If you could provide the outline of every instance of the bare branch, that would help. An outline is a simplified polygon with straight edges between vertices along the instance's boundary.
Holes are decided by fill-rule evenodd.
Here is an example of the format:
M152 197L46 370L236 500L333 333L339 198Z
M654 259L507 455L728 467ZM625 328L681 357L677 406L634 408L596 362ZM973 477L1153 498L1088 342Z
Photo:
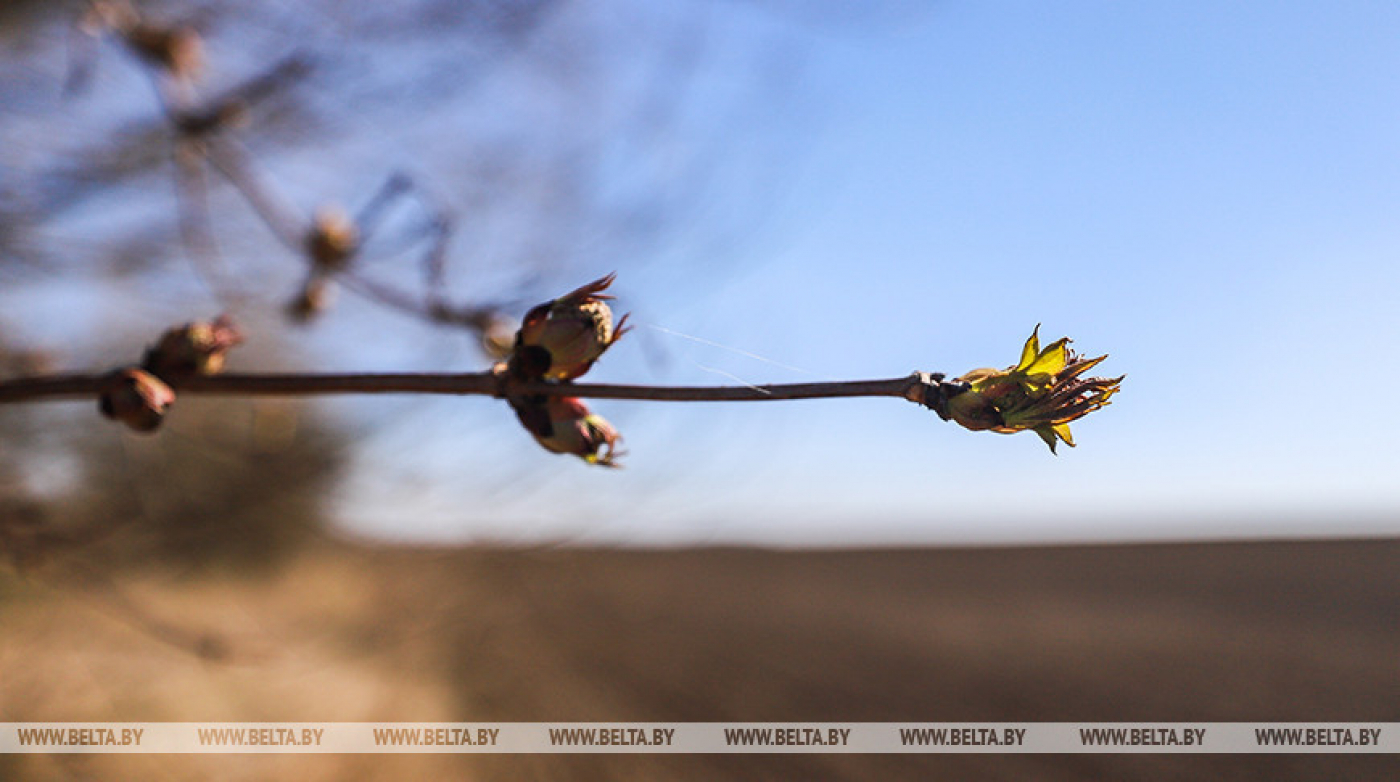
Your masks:
M344 394L416 394L514 396L564 396L603 399L694 402L773 401L804 399L854 397L903 397L922 401L924 390L938 386L943 376L920 373L891 379L745 386L664 386L522 382L494 372L450 374L418 373L356 374L229 374L187 377L171 381L171 386L183 394L231 396L302 396ZM0 381L0 404L95 398L114 384L117 373L58 375Z

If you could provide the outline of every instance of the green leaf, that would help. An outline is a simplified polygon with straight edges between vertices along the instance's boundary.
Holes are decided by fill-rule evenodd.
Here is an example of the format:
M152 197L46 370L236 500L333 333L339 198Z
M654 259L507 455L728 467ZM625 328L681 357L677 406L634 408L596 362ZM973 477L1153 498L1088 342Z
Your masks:
M1064 369L1068 362L1068 338L1063 338L1051 344L1039 353L1025 369L1026 375L1045 375L1052 376Z
M1038 335L1039 324L1038 323L1033 332L1024 345L1020 361L1012 371L1021 371L1026 369L1032 365L1040 353Z

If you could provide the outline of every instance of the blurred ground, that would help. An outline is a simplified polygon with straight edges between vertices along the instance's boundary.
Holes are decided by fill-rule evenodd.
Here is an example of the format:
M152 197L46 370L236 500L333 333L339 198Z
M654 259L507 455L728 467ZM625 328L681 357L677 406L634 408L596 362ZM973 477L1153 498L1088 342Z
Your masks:
M672 551L367 549L326 543L306 550L270 576L145 574L121 580L123 595L145 618L139 621L93 582L64 584L54 563L35 577L0 573L0 721L86 720L117 721L726 721L1400 721L1400 540L979 549L800 552L726 549ZM474 779L926 778L930 773L977 779L1395 779L1400 763L1384 756L543 756L74 757L0 756L0 779L392 779L450 775ZM178 641L212 633L230 653L224 662L201 660Z

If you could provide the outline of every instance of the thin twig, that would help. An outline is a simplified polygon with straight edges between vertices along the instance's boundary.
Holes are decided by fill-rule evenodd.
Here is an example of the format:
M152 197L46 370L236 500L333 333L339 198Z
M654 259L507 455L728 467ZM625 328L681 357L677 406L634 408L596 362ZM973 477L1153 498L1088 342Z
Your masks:
M181 378L171 384L179 393L232 396L299 396L341 394L425 394L510 396L523 395L566 396L603 399L695 402L744 401L765 401L849 397L902 397L922 400L922 391L939 380L923 373L891 379L742 386L660 386L526 382L513 381L500 374L485 372L458 374L411 373L385 374L234 374ZM96 397L114 384L115 374L69 374L0 381L0 404Z

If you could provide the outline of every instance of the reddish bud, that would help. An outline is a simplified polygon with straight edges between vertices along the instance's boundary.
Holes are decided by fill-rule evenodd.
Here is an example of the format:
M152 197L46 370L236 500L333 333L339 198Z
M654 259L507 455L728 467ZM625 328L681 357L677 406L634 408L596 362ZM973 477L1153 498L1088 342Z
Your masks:
M509 362L513 374L520 379L572 380L586 373L600 356L627 331L625 315L614 327L612 312L606 301L614 297L602 293L615 280L615 274L609 274L560 298L537 306L527 313L519 330Z
M167 380L172 380L183 376L216 374L223 369L226 352L243 341L242 332L226 314L211 322L194 322L165 332L156 344L147 350L142 363L143 369Z
M573 397L552 396L509 400L519 419L540 445L551 452L578 456L589 463L609 467L618 467L617 459L624 454L617 447L622 438L611 424L600 416L591 413L580 399Z
M122 422L134 431L143 432L153 432L159 427L167 410L175 400L175 395L171 388L154 375L139 369L125 369L116 373L111 387L102 393L99 399L99 408L104 416Z

